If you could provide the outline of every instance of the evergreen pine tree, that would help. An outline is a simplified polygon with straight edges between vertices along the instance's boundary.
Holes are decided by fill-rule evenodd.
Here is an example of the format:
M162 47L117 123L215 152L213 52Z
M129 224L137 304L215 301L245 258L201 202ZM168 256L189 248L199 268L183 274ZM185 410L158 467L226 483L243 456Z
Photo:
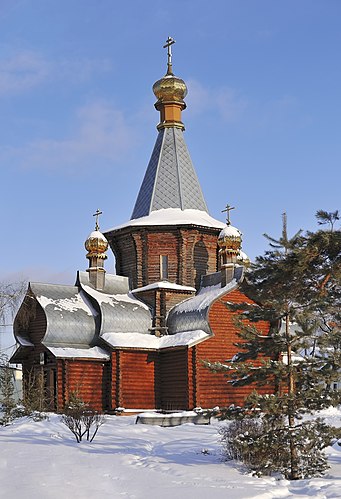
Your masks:
M253 440L254 447L268 445L269 456L279 442L287 459L274 459L270 466L267 461L266 468L280 471L293 480L322 473L327 466L323 450L338 432L319 420L302 422L302 414L340 402L340 392L331 390L332 382L340 378L341 334L340 330L341 264L341 231L333 229L339 212L329 213L321 210L316 214L319 224L329 224L327 229L303 234L300 230L293 238L288 238L286 215L283 215L283 228L281 238L277 240L265 234L270 243L270 249L257 259L248 276L244 288L245 293L261 305L251 306L245 303L238 305L225 304L230 309L240 311L237 321L240 331L239 354L225 363L206 364L214 371L225 372L231 384L239 386L253 383L257 386L273 384L275 393L269 396L262 396L255 392L248 398L242 408L230 407L223 412L223 417L240 418L261 417L267 422L264 428L267 438L256 436ZM270 320L271 327L268 335L261 334L256 327L260 320Z

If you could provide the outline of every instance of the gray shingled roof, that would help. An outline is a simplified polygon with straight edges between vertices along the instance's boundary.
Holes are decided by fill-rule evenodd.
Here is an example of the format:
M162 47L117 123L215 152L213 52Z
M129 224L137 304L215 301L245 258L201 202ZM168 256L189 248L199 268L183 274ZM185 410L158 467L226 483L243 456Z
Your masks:
M147 170L138 195L131 219L135 219L149 215L153 211L169 208L192 209L207 211L207 206L194 168L184 139L182 130L174 127L160 129L156 142Z
M83 299L79 293L79 289L75 286L57 285L38 283L30 283L30 288L33 293L45 312L47 323L47 328L43 341L44 345L49 346L61 347L68 346L87 348L93 341L95 336L95 320L91 308Z
M219 272L205 276L204 285L199 291L197 295L179 303L170 310L167 318L168 334L175 335L184 332L200 330L205 331L208 335L212 334L209 319L209 314L210 308L214 302L224 295L238 288L240 283L243 279L243 266L235 267L234 279L221 288L221 273Z
M149 330L152 325L150 309L143 303L129 292L128 278L115 275L106 274L105 285L105 289L102 291L95 290L89 281L88 273L84 272L78 272L78 278L79 284L84 292L95 300L100 311L100 337L105 333L129 333L150 334Z

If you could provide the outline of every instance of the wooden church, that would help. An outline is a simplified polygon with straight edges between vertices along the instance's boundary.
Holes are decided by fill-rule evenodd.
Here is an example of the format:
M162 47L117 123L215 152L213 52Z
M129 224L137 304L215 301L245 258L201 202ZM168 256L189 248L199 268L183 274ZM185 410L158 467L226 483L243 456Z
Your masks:
M174 41L168 38L168 67L166 75L154 84L153 91L157 100L155 106L160 113L156 142L130 220L124 224L101 233L96 218L96 227L85 242L90 267L84 272L78 272L75 286L29 283L26 295L15 319L14 332L18 346L10 362L22 364L24 383L35 373L43 373L47 405L52 410L61 411L74 392L94 408L102 411L187 410L197 407L208 408L242 402L251 388L231 386L223 375L212 373L204 367L202 360L223 361L238 353L234 343L238 340L232 312L226 307L226 302L253 302L240 290L247 258L241 249L241 232L230 224L228 207L226 225L210 216L184 138L182 118L187 90L185 82L172 74L171 45ZM106 273L104 263L109 245L116 258L116 275ZM263 331L268 331L268 323L263 323Z

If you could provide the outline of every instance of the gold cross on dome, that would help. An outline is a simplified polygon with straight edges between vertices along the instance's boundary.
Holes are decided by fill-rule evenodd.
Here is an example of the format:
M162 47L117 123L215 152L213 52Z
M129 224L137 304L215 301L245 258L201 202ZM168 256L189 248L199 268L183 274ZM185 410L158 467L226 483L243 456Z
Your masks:
M236 208L234 207L233 207L228 204L227 204L225 209L221 211L223 212L222 213L226 212L226 221L227 225L230 225L231 221L230 223L230 211Z
M171 45L175 43L175 41L172 37L168 36L166 43L163 47L163 48L167 48L168 61L167 64L168 67L167 74L172 74L172 56Z
M96 230L97 231L99 230L99 226L98 222L99 214L100 216L103 212L98 209L97 210L97 211L92 215L96 217L95 231Z

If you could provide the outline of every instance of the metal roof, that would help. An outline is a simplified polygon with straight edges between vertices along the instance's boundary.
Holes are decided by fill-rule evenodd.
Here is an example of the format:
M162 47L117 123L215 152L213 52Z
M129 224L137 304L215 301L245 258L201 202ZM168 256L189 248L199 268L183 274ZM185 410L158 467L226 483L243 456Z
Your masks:
M89 281L88 273L84 272L78 272L78 282L84 292L95 300L96 307L99 311L100 321L99 332L100 336L105 333L131 333L150 334L151 320L151 313L147 305L143 303L129 292L128 278L114 275L107 274L105 279L106 283L104 291L95 290Z
M131 219L137 219L148 215L153 211L170 208L191 209L199 210L208 212L207 206L193 165L184 139L182 130L175 127L160 129L149 164L138 195Z
M243 268L238 266L235 270L234 279L221 288L221 272L211 274L212 279L207 279L204 285L199 291L197 295L179 303L170 310L167 319L168 333L171 335L178 334L185 331L191 331L200 330L205 331L208 335L212 334L209 322L209 311L212 304L218 299L224 295L239 287L239 285L243 278Z
M129 290L128 278L114 275L107 274L103 291L95 290L89 281L89 276L87 272L78 272L75 286L34 283L29 284L28 295L36 300L42 308L46 317L46 329L42 342L56 357L83 357L102 358L104 354L95 345L102 334L125 334L134 333L148 335L152 324L151 313L149 307L131 294ZM30 332L18 330L15 334L20 346L13 358L17 358L30 347L34 346L30 339Z
M95 319L91 309L79 293L79 288L75 286L57 285L37 283L30 283L30 288L34 295L45 312L47 323L47 329L43 341L44 345L49 346L66 346L85 347L91 344L95 336Z

